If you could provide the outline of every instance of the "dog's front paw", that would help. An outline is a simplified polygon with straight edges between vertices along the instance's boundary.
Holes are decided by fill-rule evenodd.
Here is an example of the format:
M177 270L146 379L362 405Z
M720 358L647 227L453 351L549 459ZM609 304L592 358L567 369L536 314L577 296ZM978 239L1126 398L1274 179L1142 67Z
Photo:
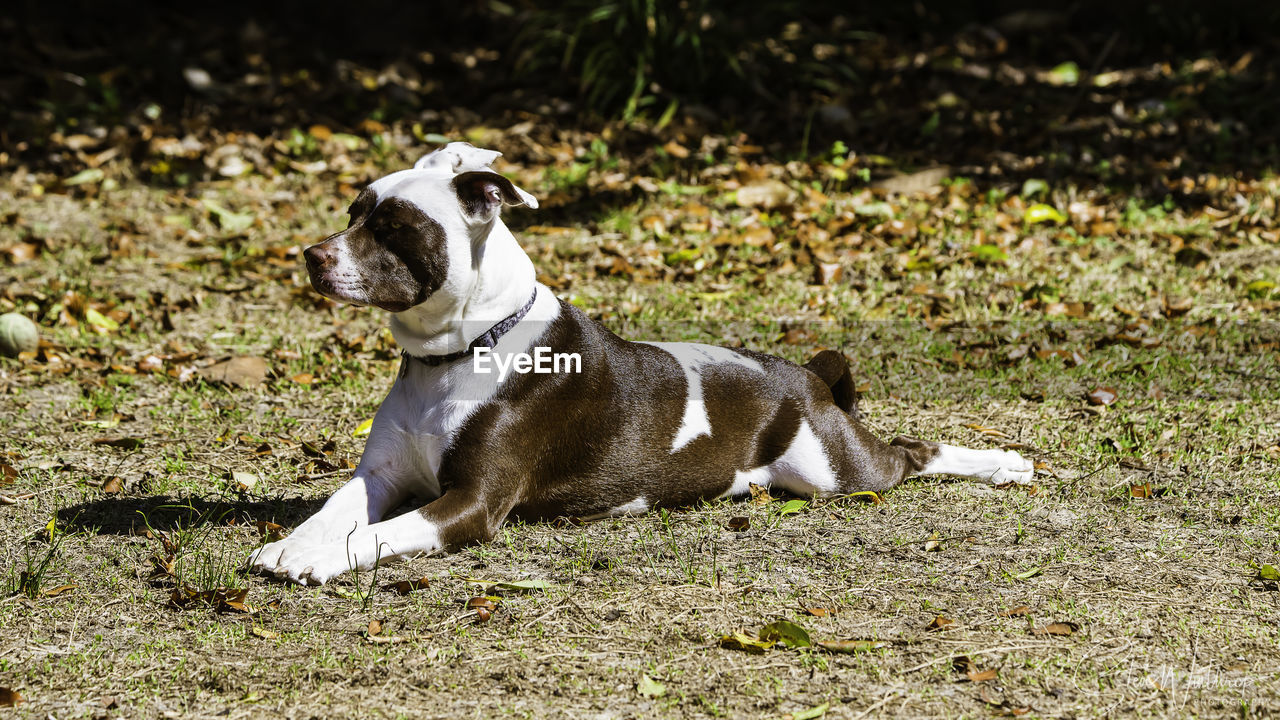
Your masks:
M291 544L289 537L275 542L269 543L250 551L246 564L251 572L261 572L269 574L273 574L278 566L282 555Z
M1010 483L1025 484L1033 483L1034 471L1034 464L1015 451L1005 451L1000 461L1000 467L989 477L989 483L997 485Z
M323 585L333 578L351 569L351 563L342 545L314 545L312 546L285 549L272 569L267 570L280 579L303 585Z

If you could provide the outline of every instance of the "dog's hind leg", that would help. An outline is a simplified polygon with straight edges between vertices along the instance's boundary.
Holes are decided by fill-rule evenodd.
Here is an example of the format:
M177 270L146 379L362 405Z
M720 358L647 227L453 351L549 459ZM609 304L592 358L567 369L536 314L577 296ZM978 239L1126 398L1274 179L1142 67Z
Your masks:
M786 453L770 468L769 479L771 483L798 494L844 494L862 491L884 492L911 476L941 474L975 478L995 485L1008 482L1027 483L1032 481L1033 465L1014 451L976 450L903 437L884 443L862 425L831 404L824 410L816 410L810 440L802 445L794 441Z

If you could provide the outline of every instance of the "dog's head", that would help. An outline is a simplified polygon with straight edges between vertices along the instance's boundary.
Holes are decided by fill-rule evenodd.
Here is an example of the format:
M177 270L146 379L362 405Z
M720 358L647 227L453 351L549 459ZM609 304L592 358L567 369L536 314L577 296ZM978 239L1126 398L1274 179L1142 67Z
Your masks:
M537 207L537 199L488 167L501 153L476 148L467 143L452 143L420 159L413 168L382 177L363 190L349 209L349 227L306 249L304 254L312 285L321 295L346 303L375 306L395 313L405 311L440 293L461 298L472 284L485 241L499 221L498 216L502 204Z

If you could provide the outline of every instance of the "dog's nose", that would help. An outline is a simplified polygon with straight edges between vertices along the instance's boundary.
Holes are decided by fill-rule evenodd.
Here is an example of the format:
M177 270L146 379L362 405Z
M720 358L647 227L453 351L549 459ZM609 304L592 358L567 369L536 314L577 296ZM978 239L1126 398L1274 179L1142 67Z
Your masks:
M304 256L308 267L317 269L322 268L329 264L332 260L333 254L332 248L326 243L322 243L307 248L304 252Z

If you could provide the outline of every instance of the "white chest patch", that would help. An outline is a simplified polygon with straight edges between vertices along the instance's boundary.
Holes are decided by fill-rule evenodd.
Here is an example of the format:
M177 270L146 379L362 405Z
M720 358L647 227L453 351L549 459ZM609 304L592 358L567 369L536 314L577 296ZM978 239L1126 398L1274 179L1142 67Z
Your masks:
M476 374L470 356L466 360L436 367L411 361L377 412L361 465L382 468L381 474L392 475L397 482L420 483L423 494L434 497L440 494L438 474L443 456L468 418L497 393L502 384L496 374ZM536 300L525 318L500 338L493 352L509 354L527 351L559 315L559 303L549 289L538 285Z
M685 375L687 383L686 406L670 452L675 453L697 437L712 434L711 422L706 409L702 386L702 374L708 366L725 363L735 364L755 372L765 373L759 363L727 348L702 344L687 343L648 342L647 344L658 348L672 355L680 364Z

